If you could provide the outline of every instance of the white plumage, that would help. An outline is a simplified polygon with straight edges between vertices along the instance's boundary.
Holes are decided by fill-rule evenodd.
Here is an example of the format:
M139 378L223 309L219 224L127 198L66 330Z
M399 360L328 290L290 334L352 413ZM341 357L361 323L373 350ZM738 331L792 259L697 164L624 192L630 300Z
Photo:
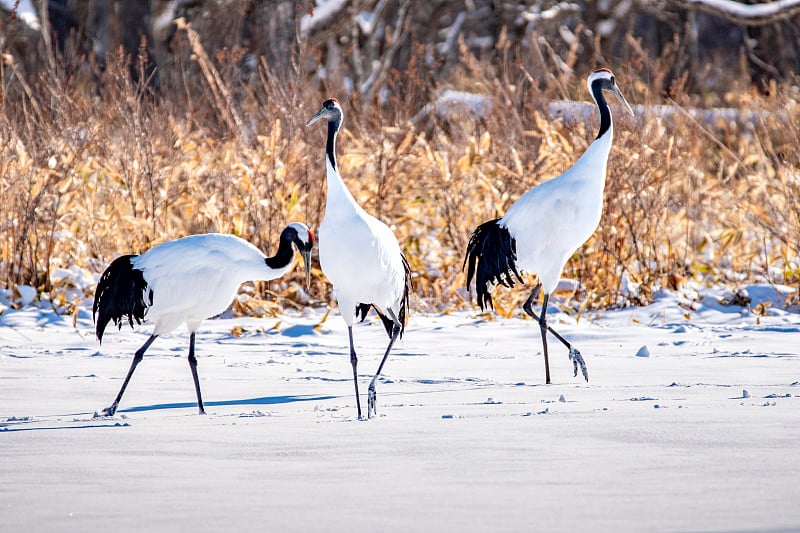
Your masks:
M328 120L326 156L327 196L325 214L319 229L320 264L324 273L332 284L342 316L348 328L358 414L361 419L357 371L357 357L353 343L352 326L358 313L363 321L371 305L378 313L390 338L389 344L379 367L368 388L368 418L374 412L376 399L375 384L395 340L403 335L410 287L410 274L408 264L393 233L385 224L369 214L357 203L345 185L337 170L335 154L335 138L343 120L343 112L336 98L324 101L322 108L307 122L308 126L321 119Z
M359 303L370 303L380 312L386 316L388 308L398 312L405 291L405 271L402 252L398 242L390 228L364 210L357 204L330 162L326 160L328 191L325 215L319 227L320 263L323 271L332 284L345 321L352 326L355 314L343 311L348 308L354 310Z
M145 316L154 323L153 332L145 344L136 352L129 372L115 401L103 414L110 416L114 414L132 374L147 349L156 337L170 332L184 323L190 333L189 360L196 389L199 411L204 411L196 370L194 351L195 333L202 321L225 311L235 296L241 284L248 281L277 279L292 267L295 247L300 252L305 264L307 283L309 278L310 254L315 240L311 231L302 223L292 223L283 230L276 255L269 257L248 242L236 236L216 233L189 236L161 244L140 255L121 256L111 263L98 282L93 308L97 336L100 341L110 320L120 327L124 321L141 323Z
M154 296L152 305L147 306L147 318L154 323L153 334L160 335L168 333L185 323L188 331L195 331L203 320L225 311L237 293L240 285L246 281L276 279L290 269L291 263L279 269L267 269L265 261L266 255L248 242L233 235L219 234L206 234L189 236L159 245L130 260L133 268L143 271L143 276Z
M601 219L608 157L612 143L613 125L609 108L601 91L606 90L615 95L631 114L634 114L617 87L613 73L607 69L598 69L586 79L589 90L599 109L601 120L598 136L575 164L562 174L529 190L513 204L502 218L486 222L477 228L470 239L465 261L468 265L467 286L475 275L478 301L482 308L492 307L491 291L495 284L514 286L514 278L522 282L521 273L538 274L539 281L523 307L528 314L540 323L545 362L546 382L550 384L547 331L552 333L569 349L576 376L578 365L588 382L588 373L581 354L546 323L546 313L549 296L556 288L564 266L573 253L593 234ZM531 307L543 288L544 294L541 315L537 316Z

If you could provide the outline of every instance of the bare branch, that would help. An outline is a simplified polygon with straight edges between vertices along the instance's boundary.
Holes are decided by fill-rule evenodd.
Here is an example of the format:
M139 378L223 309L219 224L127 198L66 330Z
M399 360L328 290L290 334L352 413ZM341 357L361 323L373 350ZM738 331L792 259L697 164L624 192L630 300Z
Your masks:
M685 8L695 8L740 24L753 26L770 24L790 17L800 12L800 0L777 0L758 4L748 5L732 0L672 0L677 4Z
M178 29L185 31L196 60L214 96L215 103L222 118L233 132L238 132L248 145L252 144L252 136L244 124L235 104L229 89L211 60L201 42L199 35L184 18L179 18L174 21Z
M411 1L405 0L400 3L395 27L391 39L390 45L384 54L382 60L373 64L373 73L359 86L359 92L363 95L370 95L384 80L388 72L395 54L403 42L403 36L405 32L406 21L406 17Z
M348 0L330 0L315 6L313 13L309 14L303 15L300 22L300 34L304 37L309 35L315 31L318 27L323 27L332 20L348 6Z

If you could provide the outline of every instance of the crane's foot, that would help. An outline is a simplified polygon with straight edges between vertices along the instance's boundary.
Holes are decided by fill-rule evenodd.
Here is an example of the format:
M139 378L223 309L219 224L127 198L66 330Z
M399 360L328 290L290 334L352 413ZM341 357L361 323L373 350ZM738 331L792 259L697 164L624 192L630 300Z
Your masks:
M574 376L577 376L578 367L580 364L581 371L584 378L588 383L588 372L585 361L580 353L576 348L572 347L569 353L569 359L573 362L574 372Z
M110 406L105 408L98 412L93 413L95 418L104 417L112 417L115 415L118 405L116 402Z
M368 409L367 418L371 418L373 415L377 415L376 408L376 398L377 400L375 385L374 380L370 385L368 389Z

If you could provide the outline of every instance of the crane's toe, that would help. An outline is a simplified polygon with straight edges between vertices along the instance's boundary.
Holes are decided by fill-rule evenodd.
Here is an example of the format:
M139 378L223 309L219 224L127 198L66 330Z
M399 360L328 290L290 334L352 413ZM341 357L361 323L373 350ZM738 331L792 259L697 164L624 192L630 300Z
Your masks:
M115 415L118 405L115 403L110 406L105 408L98 412L95 412L94 416L95 418L106 417L112 417Z
M584 378L588 383L588 372L585 361L580 353L575 347L570 348L569 357L573 363L574 371L574 376L577 376L578 367L580 364L581 371Z
M376 408L376 402L377 396L374 382L372 382L368 389L368 418L370 418L374 415L377 415Z

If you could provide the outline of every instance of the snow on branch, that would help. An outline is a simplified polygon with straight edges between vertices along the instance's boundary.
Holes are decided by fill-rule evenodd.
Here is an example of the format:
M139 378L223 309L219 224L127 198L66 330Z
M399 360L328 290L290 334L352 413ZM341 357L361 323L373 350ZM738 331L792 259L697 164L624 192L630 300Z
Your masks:
M302 16L300 23L300 31L302 36L306 36L319 27L323 26L344 10L348 3L348 0L318 0L311 14L306 14Z
M733 108L685 108L675 105L632 105L637 117L645 116L670 121L681 115L686 116L705 127L711 127L721 124L734 124L746 130L751 129L753 125L762 122L770 115L766 112L742 110ZM492 97L482 94L448 89L443 91L434 101L425 105L411 120L414 124L431 115L441 119L453 117L470 117L476 119L483 119L490 115L496 103ZM562 120L567 124L573 124L595 120L596 106L587 102L556 100L544 103L547 114L551 120ZM787 114L778 112L774 116L784 122L789 120Z
M30 0L0 0L0 8L7 11L15 13L18 18L34 31L38 31L41 30L41 25L37 11Z
M694 7L712 14L746 25L765 25L792 16L800 11L800 0L778 0L757 4L745 4L732 0L676 0L678 4L682 4L686 7Z
M549 8L542 11L535 9L526 10L521 13L521 17L528 22L539 23L537 22L552 20L559 18L566 13L573 13L581 11L581 7L578 3L560 2L559 3Z

